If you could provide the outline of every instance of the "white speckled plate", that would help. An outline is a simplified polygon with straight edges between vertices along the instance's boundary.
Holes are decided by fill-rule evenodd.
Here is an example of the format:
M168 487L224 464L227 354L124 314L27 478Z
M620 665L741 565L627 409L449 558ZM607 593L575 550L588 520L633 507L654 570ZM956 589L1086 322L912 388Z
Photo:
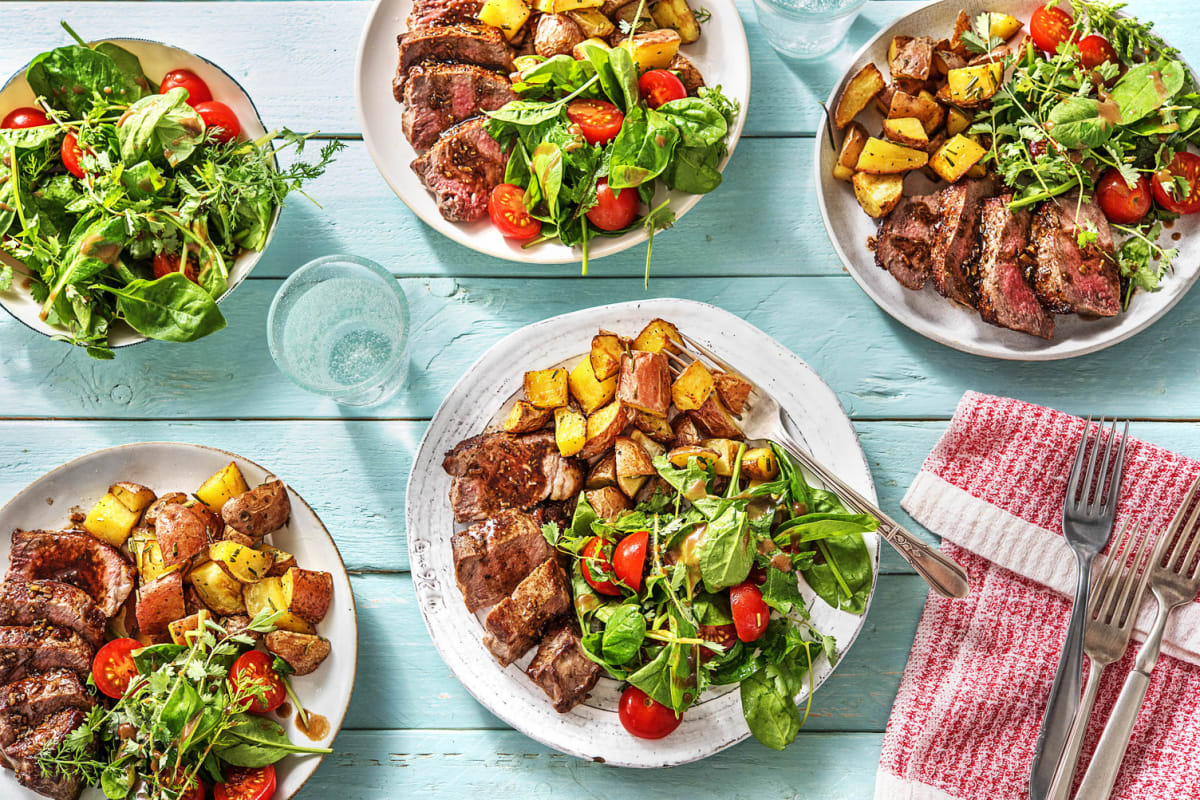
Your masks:
M195 491L207 477L234 460L252 488L265 480L270 471L240 456L208 446L169 442L146 442L103 449L64 464L35 480L0 509L0 568L7 570L11 542L8 533L19 528L64 529L73 508L87 509L106 492L109 485L121 479L141 483L161 494L168 491ZM293 685L308 710L328 718L330 731L312 746L330 746L340 729L351 698L357 665L357 634L355 605L350 583L335 542L311 507L290 488L291 517L287 525L269 536L267 541L296 556L299 566L332 573L334 585L333 605L317 631L332 643L332 653L312 675L293 677ZM278 786L276 800L286 800L297 794L322 761L322 756L288 757L276 765ZM40 796L18 785L10 770L0 773L0 797L13 800L34 800ZM272 717L284 726L292 742L308 745L311 741L297 726L294 718ZM97 787L84 792L85 800L101 800L103 793ZM287 484L287 475L278 476Z
M1086 320L1074 315L1057 315L1055 337L1050 341L986 324L975 311L955 304L938 295L931 285L918 292L905 289L888 272L876 266L866 241L876 233L877 225L857 204L850 184L832 177L835 154L824 126L816 139L815 169L818 199L825 225L834 247L850 274L878 305L901 324L930 339L965 352L1001 359L1036 361L1063 359L1099 351L1132 337L1162 317L1188 292L1200 275L1200 216L1181 217L1163 237L1163 244L1180 248L1174 272L1165 277L1159 292L1138 292L1128 311L1110 319ZM1041 0L944 0L923 7L883 29L859 52L829 96L827 107L834 108L846 82L868 62L875 62L886 75L888 45L895 35L929 35L939 39L951 35L959 9L964 9L973 17L985 11L1005 11L1027 23L1034 9L1045 3ZM858 118L872 135L882 127L881 117L872 106ZM913 174L908 180L907 190L923 192L933 186L921 174ZM1142 4L1146 15L1152 13L1151 4ZM1181 234L1179 241L1171 241L1175 232Z
M407 29L406 19L413 5L412 0L376 0L367 20L359 46L356 66L355 92L360 124L368 150L383 178L402 201L430 227L462 245L490 256L526 263L551 264L580 262L582 249L549 242L527 249L503 237L487 219L472 223L453 223L441 217L434 199L408 165L418 156L403 134L401 126L402 106L393 98L392 83L398 60L397 36ZM702 25L701 38L680 51L698 67L708 84L721 85L726 95L741 102L741 112L728 137L729 153L719 167L723 171L736 146L744 124L750 96L750 67L749 50L740 17L732 0L710 0L705 5L712 17ZM593 259L619 252L646 240L646 233L640 229L616 238L598 237L589 243L589 258ZM703 197L659 188L655 201L656 205L668 197L679 218Z
M578 757L629 767L668 767L707 757L750 736L734 686L707 693L672 735L654 742L633 738L622 728L616 712L621 683L603 677L589 699L567 714L556 714L547 696L522 672L533 652L510 667L502 669L482 643L484 614L469 614L455 582L450 537L456 528L448 498L450 479L441 466L443 455L462 439L481 433L522 385L523 371L579 359L600 327L633 336L653 318L662 317L737 366L741 372L773 395L792 417L810 451L865 496L875 498L870 472L853 427L833 392L809 366L756 327L715 306L681 299L657 299L597 307L560 316L522 328L495 345L465 373L434 416L416 456L407 491L407 527L411 565L419 606L436 647L451 670L478 701L514 728L548 746ZM837 638L839 654L849 649L866 618L831 609L802 585L806 597L813 600L813 624ZM815 665L814 685L819 686L834 669L822 656ZM878 573L879 539L872 533L865 537Z

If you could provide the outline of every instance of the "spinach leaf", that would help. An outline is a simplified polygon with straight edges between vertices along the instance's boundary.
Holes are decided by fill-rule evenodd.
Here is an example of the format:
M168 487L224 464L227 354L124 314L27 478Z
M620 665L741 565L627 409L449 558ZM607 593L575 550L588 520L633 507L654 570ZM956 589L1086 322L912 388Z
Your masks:
M620 92L620 98L614 98L614 103L620 106L628 113L629 109L637 107L640 97L638 86L638 72L630 50L624 47L615 47L608 50L608 61Z
M71 237L70 258L52 283L47 304L54 302L67 286L81 284L117 263L127 236L124 217L108 217L93 221L81 230L78 224Z
M161 720L173 736L178 736L182 731L185 725L201 708L203 704L195 687L187 680L179 679L164 703L161 710Z
M697 147L681 146L676 149L673 159L663 174L663 179L667 186L673 189L694 194L707 194L721 185L722 177L719 166L722 155L718 147L695 146Z
M1051 125L1049 132L1052 139L1069 148L1082 146L1099 147L1109 140L1115 127L1115 121L1102 116L1100 103L1094 98L1070 97L1057 104L1050 112L1048 118Z
M149 161L141 161L123 169L120 174L120 179L131 199L138 200L148 199L155 196L166 187L167 181L160 170Z
M238 714L234 725L219 737L213 749L216 754L227 763L237 767L259 768L275 763L292 753L327 753L332 751L325 748L308 748L292 744L281 726L268 718L246 714Z
M801 572L810 586L826 603L835 608L860 615L865 609L873 579L871 558L860 533L827 538L818 542L818 551L824 559Z
M678 648L678 645L669 645L661 648L654 658L627 678L628 682L640 689L653 699L662 704L671 707L672 703L671 693L670 650Z
M128 78L108 54L80 45L69 45L43 53L33 59L26 71L27 82L36 94L44 98L52 107L66 112L73 117L81 117L92 108L98 98L117 104L129 104L142 96L141 87Z
M832 512L806 514L781 523L775 530L775 540L778 545L797 544L850 534L873 531L878 528L878 521L870 515Z
M598 520L598 516L585 496L581 494L573 514L570 526L570 535L575 538L590 537L592 533L592 525Z
M151 338L176 342L193 341L225 328L226 322L214 299L202 288L186 278L182 273L175 272L152 281L137 279L122 287L99 286L95 287L116 296L119 310L125 319L135 330Z
M94 47L94 51L108 56L131 83L138 87L142 96L158 93L158 86L148 79L137 56L131 52L111 42L101 42Z
M1132 67L1113 87L1111 98L1120 109L1121 123L1127 125L1138 121L1166 105L1184 87L1185 69L1180 62L1160 59Z
M728 126L725 118L713 105L698 98L689 97L670 101L658 107L657 111L678 128L681 135L681 144L688 147L711 147L722 143L728 131Z
M559 196L563 183L563 152L557 145L550 143L541 143L533 151L530 167L539 189L540 199L545 202L552 218L557 219L559 212Z
M563 94L569 94L578 89L597 72L590 61L576 59L566 54L559 54L522 73L519 80L514 83L513 89L519 96L528 97L541 88L540 96L552 89Z
M636 187L660 175L670 163L679 135L678 131L664 116L653 110L644 111L639 107L634 107L626 116L622 128L613 142L609 167L609 186L614 189L620 189Z
M664 456L656 456L652 462L660 477L691 502L708 495L707 489L711 474L706 468L701 467L699 459L694 457L689 458L686 468L681 469L677 468Z
M55 125L44 125L36 127L21 129L0 129L0 141L6 154L11 147L19 150L39 148L62 135L60 130Z
M630 603L619 605L606 623L603 634L602 647L603 656L608 661L617 665L625 664L638 653L645 638L646 621L638 605Z
M488 117L496 121L524 127L534 126L556 118L562 113L564 106L558 103L547 103L539 101L531 101L515 100L508 103L498 109L485 112Z
M173 167L187 159L204 140L205 125L198 113L187 104L187 90L177 86L166 93L148 96L134 103L123 116L117 130L121 156L126 163L133 163L144 158L154 160L160 157Z
M697 547L697 559L706 590L712 592L739 584L746 579L753 565L754 543L745 511L730 506L722 515L708 524L707 530Z
M782 750L796 738L801 726L801 717L790 682L780 665L770 664L743 680L739 688L743 713L752 734L764 745L775 750Z

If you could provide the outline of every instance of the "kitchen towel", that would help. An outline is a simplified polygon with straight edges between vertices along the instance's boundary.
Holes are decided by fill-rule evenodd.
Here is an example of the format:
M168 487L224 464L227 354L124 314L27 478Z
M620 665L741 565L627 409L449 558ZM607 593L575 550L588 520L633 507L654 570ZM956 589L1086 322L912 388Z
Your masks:
M969 392L964 396L951 423L903 499L902 506L918 522L943 538L942 550L969 571L971 594L964 600L948 600L930 592L884 737L875 800L1026 800L1033 749L1067 626L1074 583L1074 560L1062 536L1061 519L1067 476L1086 422L1071 415L1010 399ZM1200 800L1200 605L1194 602L1175 612L1166 631L1163 650L1112 796L1118 800ZM1117 512L1117 531L1128 520L1157 535L1165 530L1200 469L1199 463L1130 436ZM1076 776L1080 778L1156 608L1149 598L1142 608L1132 644L1123 658L1106 670Z

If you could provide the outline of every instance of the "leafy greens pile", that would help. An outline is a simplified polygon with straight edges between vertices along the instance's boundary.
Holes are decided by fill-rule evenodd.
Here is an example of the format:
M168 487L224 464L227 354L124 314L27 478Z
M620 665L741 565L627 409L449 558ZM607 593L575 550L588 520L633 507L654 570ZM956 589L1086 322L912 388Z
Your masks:
M719 480L713 468L692 457L686 468L676 468L662 455L654 459L654 467L673 491L656 493L651 499L611 520L601 520L582 494L567 529L548 522L543 531L550 544L574 556L572 591L585 652L614 678L628 682L681 715L710 686L739 684L744 716L753 735L770 748L782 749L794 740L804 721L795 699L812 680L811 667L822 652L832 664L838 656L834 639L813 627L797 578L798 572L821 599L835 608L856 614L864 613L873 582L872 560L861 535L878 527L873 516L849 513L834 494L808 485L798 464L781 448L772 444L780 469L776 480L749 486L741 476L742 446L724 492L713 494ZM639 593L622 585L622 597L599 596L584 578L584 570L603 581L592 561L580 555L594 535L615 542L637 531L649 531L648 574ZM711 627L732 624L728 589L745 582L755 568L766 577L760 588L765 603L776 612L762 636L752 643L735 642L727 648L711 641Z
M25 75L53 124L33 128L0 130L0 247L25 266L30 291L42 307L41 318L67 332L59 338L84 347L95 358L112 358L108 331L115 320L122 320L146 337L175 342L193 341L226 326L216 302L228 288L229 267L242 251L263 249L284 196L322 173L341 143L333 141L323 147L317 164L298 162L281 171L275 168L275 153L290 146L301 152L308 137L284 130L277 148L271 134L254 141L222 143L208 132L202 119L187 103L187 91L178 87L160 95L134 54L108 42L89 47L72 32L79 43L37 55ZM78 139L84 179L66 173L59 155L68 132ZM194 283L178 271L155 278L151 262L158 253L175 257L195 275ZM13 267L0 266L0 291L11 288Z

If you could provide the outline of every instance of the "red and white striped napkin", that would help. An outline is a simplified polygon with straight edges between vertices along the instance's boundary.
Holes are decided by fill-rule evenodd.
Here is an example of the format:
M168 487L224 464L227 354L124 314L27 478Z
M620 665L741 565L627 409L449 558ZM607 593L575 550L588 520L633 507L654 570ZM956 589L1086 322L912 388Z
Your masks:
M1074 582L1073 559L1062 535L1061 516L1068 472L1086 423L1077 417L1010 399L969 392L901 503L914 519L943 538L942 550L968 569L972 594L964 600L946 600L930 592L884 738L875 800L1025 800L1033 749L1067 625ZM1120 800L1179 800L1200 798L1200 605L1194 602L1174 613L1166 632L1163 650L1112 796ZM1200 464L1130 436L1116 526L1132 519L1158 535L1168 526ZM1088 760L1155 609L1150 600L1143 607L1129 652L1106 671L1081 758Z

